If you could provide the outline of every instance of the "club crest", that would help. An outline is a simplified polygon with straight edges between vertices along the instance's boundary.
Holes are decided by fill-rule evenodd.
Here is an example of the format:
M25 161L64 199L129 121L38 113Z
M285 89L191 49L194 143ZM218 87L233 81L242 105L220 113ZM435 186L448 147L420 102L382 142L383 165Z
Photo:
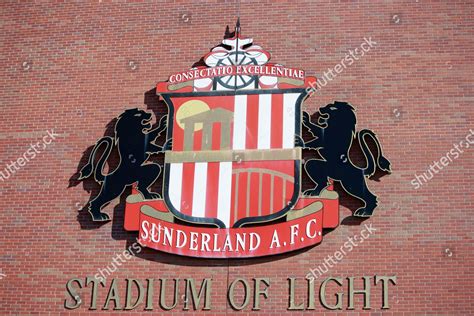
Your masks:
M226 36L222 42L202 58L203 65L171 75L167 81L158 83L156 92L168 107L168 114L158 119L157 128L151 128L152 114L138 109L127 110L119 116L115 128L115 138L105 137L97 142L80 174L80 180L92 176L101 186L100 193L89 202L87 207L94 221L107 221L110 217L102 210L106 205L121 195L126 187L132 186L132 193L126 200L124 228L130 231L138 231L140 244L154 249L186 256L217 258L254 257L283 253L321 243L323 229L339 226L339 196L332 184L339 182L344 190L363 202L364 206L354 212L354 216L365 217L371 216L377 205L376 196L369 191L365 181L377 170L390 172L390 163L384 156L377 136L370 130L356 131L355 109L347 102L335 102L319 109L317 122L312 121L310 115L302 110L304 100L313 94L316 78L305 75L304 71L270 62L270 53L241 34L239 22L234 32ZM348 152L354 140L358 141L367 164L363 168L353 165ZM116 169L105 175L102 171L110 153L115 147L120 155L120 163ZM149 157L154 154L164 154L164 165L149 162ZM304 172L313 183L313 188L302 192ZM159 179L163 180L163 192L152 192L150 188ZM165 142L159 145L154 142L160 133L167 133ZM311 153L311 158L303 161L303 150ZM312 139L303 139L304 130L310 132Z

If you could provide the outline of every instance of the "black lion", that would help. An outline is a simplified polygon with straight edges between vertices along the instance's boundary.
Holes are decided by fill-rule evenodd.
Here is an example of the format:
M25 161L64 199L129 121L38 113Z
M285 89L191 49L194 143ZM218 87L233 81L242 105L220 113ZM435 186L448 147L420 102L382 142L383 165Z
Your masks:
M371 216L377 205L377 197L369 191L365 178L373 175L378 167L381 171L390 172L390 163L383 155L381 146L374 132L366 129L356 132L356 117L353 106L345 102L336 102L319 109L319 117L317 125L312 122L308 113L303 112L303 124L308 128L315 138L305 143L298 135L296 141L297 145L307 148L318 150L323 159L310 159L305 164L305 170L316 186L315 188L305 191L304 195L318 196L323 189L327 187L329 178L340 182L346 192L364 202L365 206L358 209L354 212L354 216L365 217ZM349 156L349 150L353 141L357 137L366 161L366 168L355 167ZM375 157L366 144L366 138L371 138L376 145L377 151Z
M128 109L119 116L115 126L115 139L108 137L101 138L96 144L91 153L87 164L81 169L79 180L85 179L94 174L95 181L102 185L101 189L98 195L89 202L88 210L94 221L105 221L109 220L109 216L100 210L114 199L120 196L126 187L132 184L136 183L138 189L145 199L151 199L161 197L158 193L150 192L149 188L159 176L161 172L161 168L158 164L150 163L145 164L150 154L162 152L170 146L170 141L161 147L153 143L162 131L166 129L166 122L167 116L163 116L155 129L151 130L151 125L152 114L146 112L138 109ZM105 175L101 172L113 148L113 146L117 146L120 157L120 161L118 167L113 171ZM96 162L96 155L98 150L102 144L106 145L105 150Z

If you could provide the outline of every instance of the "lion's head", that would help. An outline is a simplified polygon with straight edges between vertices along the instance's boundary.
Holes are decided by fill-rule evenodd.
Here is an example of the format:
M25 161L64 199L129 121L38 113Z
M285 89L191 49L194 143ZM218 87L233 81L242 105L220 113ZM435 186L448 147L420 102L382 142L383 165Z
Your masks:
M346 154L350 147L355 134L356 122L356 117L354 108L349 104L345 102L336 102L329 104L319 109L318 126L323 129L324 145L320 152L326 158L329 156L340 156L341 153Z
M153 126L151 122L152 118L152 114L136 108L132 109L128 109L121 114L118 118L115 128L115 136L117 140L120 136L129 135L143 134Z
M339 102L337 101L332 104L329 104L319 109L319 114L318 123L321 127L326 128L334 128L341 129L350 127L353 133L355 132L356 118L355 111L353 107L349 104L345 102Z

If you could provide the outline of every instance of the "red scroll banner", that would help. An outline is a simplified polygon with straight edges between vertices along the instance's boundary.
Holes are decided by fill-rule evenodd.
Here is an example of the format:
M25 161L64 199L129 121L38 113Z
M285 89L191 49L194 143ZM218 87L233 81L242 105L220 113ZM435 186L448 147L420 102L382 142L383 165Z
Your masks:
M138 241L144 246L169 253L186 256L205 258L235 258L256 257L283 253L311 246L322 242L323 228L336 228L339 223L339 205L337 192L332 191L323 191L322 197L300 198L295 207L281 219L256 226L246 226L239 228L219 228L189 224L183 222L177 223L175 217L168 210L163 200L143 201L140 195L135 192L127 198L125 213L125 229L129 231L139 231Z

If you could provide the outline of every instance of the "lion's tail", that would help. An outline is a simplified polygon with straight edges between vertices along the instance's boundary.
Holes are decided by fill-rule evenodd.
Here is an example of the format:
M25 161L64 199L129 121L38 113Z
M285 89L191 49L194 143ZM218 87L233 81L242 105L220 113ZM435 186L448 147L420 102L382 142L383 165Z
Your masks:
M94 177L96 181L100 183L104 181L105 176L102 172L103 167L111 152L113 145L113 139L110 137L103 137L97 142L92 151L89 157L88 163L81 169L79 179L80 180L87 178L94 173ZM94 163L96 154L99 148L104 142L106 145L106 149L102 154L97 164Z
M371 177L375 172L377 166L381 171L391 172L389 160L383 156L382 148L378 139L376 135L372 130L365 129L358 132L358 140L367 161L367 166L364 170L364 175ZM376 145L377 149L376 158L370 150L368 146L367 147L366 137L370 137Z

